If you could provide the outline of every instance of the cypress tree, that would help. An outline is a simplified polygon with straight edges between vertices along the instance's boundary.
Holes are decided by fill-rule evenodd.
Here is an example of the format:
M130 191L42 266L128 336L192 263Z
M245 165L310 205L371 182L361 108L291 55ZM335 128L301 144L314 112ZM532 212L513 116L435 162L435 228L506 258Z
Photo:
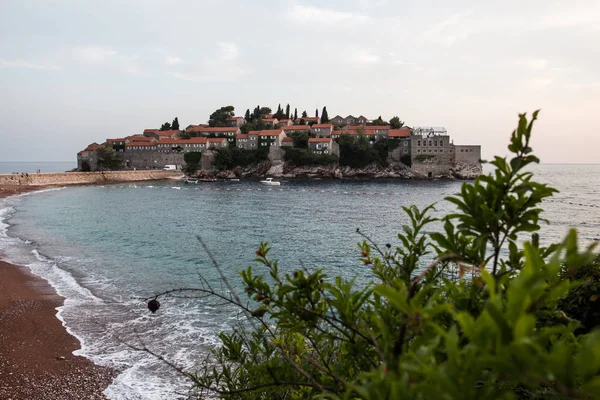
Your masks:
M319 117L318 108L315 110L315 117L318 118Z
M325 106L324 105L321 115L321 123L327 123L329 122L328 113Z
M302 118L304 118L308 117L306 110L302 112Z
M171 129L174 130L179 130L179 124L178 119L176 116L175 119L173 121L171 125Z
M285 114L287 120L288 119L290 118L290 107L289 102L286 106L286 110Z
M294 115L294 120L297 120L298 118L297 108L295 108Z
M247 122L250 122L251 120L251 116L249 108L248 110L247 108L244 119L245 118Z

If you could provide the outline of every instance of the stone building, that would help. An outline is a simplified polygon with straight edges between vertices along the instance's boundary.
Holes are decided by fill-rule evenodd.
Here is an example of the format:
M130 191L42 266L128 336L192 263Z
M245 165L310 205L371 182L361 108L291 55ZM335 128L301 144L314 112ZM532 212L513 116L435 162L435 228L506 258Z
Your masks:
M247 122L244 117L239 116L235 116L227 119L227 122L230 127L239 127L243 125Z
M481 162L481 145L454 145L455 163L462 163L470 165L479 165Z
M315 124L310 127L310 131L314 137L331 137L331 133L333 132L333 125L331 124Z
M282 129L277 129L273 130L263 130L258 133L259 138L259 142L260 146L275 146L280 147L283 140L286 136Z
M95 142L90 144L83 150L77 153L77 169L80 171L96 171L98 168L98 159L96 150L102 146Z

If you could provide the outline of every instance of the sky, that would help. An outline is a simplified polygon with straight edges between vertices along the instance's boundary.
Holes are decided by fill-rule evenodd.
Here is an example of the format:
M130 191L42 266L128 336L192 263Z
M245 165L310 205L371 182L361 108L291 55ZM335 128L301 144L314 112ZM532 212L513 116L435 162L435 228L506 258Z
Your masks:
M234 105L239 116L258 105L274 108L286 104L312 115L326 105L330 117L350 114L370 118L399 116L408 126L444 126L456 144L482 144L483 159L507 154L506 145L520 113L542 109L533 133L533 149L544 163L599 163L600 139L600 0L409 1L363 0L292 1L165 0L0 0L0 161L76 161L76 153L91 143L142 132L178 117L181 126L206 122L213 110L225 105Z

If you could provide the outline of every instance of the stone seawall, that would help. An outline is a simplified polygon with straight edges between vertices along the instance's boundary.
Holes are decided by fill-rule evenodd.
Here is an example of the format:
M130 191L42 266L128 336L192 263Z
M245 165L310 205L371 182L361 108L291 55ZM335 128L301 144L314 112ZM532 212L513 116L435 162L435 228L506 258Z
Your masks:
M170 179L182 176L182 171L144 170L141 171L117 171L95 172L76 172L54 173L26 174L0 174L0 186L5 185L34 186L59 185L79 185L109 183L133 181L140 181L161 180Z

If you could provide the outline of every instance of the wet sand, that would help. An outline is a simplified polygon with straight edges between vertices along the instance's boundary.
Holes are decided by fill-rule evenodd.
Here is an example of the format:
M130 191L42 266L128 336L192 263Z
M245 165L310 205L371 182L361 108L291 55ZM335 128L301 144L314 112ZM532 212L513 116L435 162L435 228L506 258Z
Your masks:
M19 267L0 260L0 399L24 400L49 399L106 399L102 393L115 376L115 370L97 366L88 359L71 354L81 346L77 339L69 334L56 317L56 308L63 304L63 300L46 281L29 273L26 267ZM42 187L24 189L19 188L0 191L0 198L21 192L42 189Z

